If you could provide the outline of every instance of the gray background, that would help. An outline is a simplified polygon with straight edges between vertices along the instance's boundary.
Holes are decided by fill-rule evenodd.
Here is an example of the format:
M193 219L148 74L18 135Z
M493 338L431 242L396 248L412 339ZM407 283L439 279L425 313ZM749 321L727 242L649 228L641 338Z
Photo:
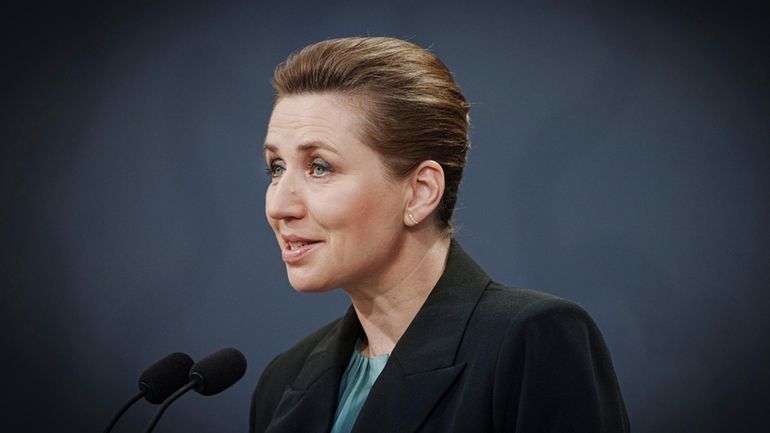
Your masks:
M112 413L136 388L136 377L148 365L171 351L186 351L196 359L226 345L240 348L250 361L246 378L219 396L188 395L171 407L155 431L245 432L250 394L265 363L305 334L341 314L348 304L343 294L299 295L289 287L273 236L264 219L263 193L267 183L260 148L271 106L270 76L275 65L294 49L328 37L365 34L398 36L431 48L449 65L473 106L472 150L456 214L460 242L498 282L552 292L584 305L605 332L635 432L749 432L765 418L770 380L768 338L770 216L767 166L770 158L767 16L753 3L716 6L678 2L629 6L609 3L354 1L330 2L244 2L20 3L3 9L3 111L0 222L2 289L2 431L100 431ZM143 402L127 414L116 431L141 432L155 408Z

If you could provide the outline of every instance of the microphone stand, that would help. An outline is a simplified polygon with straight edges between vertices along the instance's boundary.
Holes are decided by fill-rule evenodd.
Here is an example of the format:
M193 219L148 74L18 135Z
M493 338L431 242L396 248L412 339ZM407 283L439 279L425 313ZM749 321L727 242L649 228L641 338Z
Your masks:
M109 433L114 426L117 421L125 412L131 406L140 399L147 393L147 389L143 389L138 392L127 401L114 415L105 429L103 433Z
M199 381L198 377L193 376L192 380L168 397L162 404L146 428L144 433L151 433L157 423L169 405L184 394L192 389L198 385Z

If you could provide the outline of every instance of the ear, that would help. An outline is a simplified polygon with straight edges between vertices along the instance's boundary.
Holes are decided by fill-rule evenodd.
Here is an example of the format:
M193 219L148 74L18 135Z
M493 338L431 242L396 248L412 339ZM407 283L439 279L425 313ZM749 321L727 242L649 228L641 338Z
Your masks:
M427 160L420 163L409 179L409 184L410 192L406 207L404 214L404 224L408 226L415 226L421 224L433 213L440 203L444 193L445 185L444 173L440 164L432 160Z

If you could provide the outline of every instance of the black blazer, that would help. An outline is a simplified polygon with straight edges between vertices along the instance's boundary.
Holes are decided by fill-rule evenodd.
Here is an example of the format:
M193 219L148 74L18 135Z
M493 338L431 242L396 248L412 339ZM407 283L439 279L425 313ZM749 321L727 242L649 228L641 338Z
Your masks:
M497 432L629 432L628 420L608 351L596 325L581 307L559 298L530 290L507 288L491 281L482 269L453 240L445 272L392 352L386 366L372 388L353 430L357 433L409 433L416 432L457 433ZM325 326L275 358L265 369L253 394L250 417L250 431L254 433L321 433L330 431L338 401L340 380L362 329L352 306L345 316Z

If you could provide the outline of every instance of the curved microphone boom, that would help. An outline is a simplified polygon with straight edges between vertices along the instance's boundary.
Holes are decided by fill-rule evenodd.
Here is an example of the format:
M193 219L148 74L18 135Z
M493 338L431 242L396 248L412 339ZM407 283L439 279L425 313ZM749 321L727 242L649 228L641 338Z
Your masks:
M223 348L203 358L192 366L189 370L189 381L166 399L160 407L146 428L145 433L151 433L168 406L184 394L193 389L203 395L213 395L223 391L233 385L245 374L247 363L243 353L233 348Z
M109 433L121 416L136 402L143 397L152 404L159 404L187 383L190 369L194 361L186 354L177 352L168 355L154 363L143 372L139 379L139 391L128 400L124 404L114 415L105 428L104 433Z

